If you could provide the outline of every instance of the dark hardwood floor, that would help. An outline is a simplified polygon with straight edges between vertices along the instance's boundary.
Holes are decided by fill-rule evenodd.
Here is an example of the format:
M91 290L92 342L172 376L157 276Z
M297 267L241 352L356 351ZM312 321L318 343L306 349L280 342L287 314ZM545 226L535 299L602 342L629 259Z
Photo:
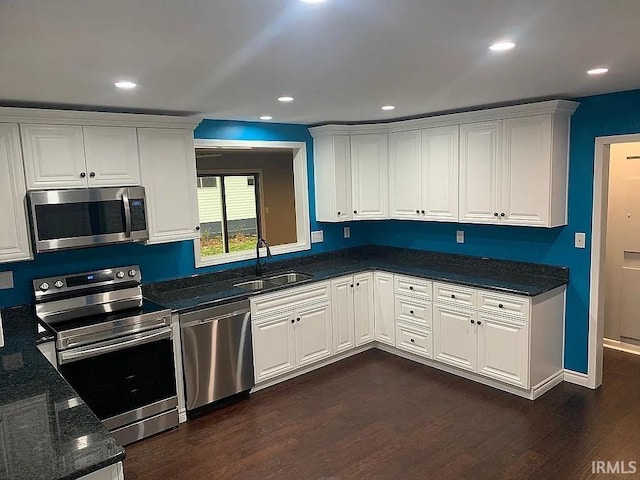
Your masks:
M640 462L640 357L605 349L604 385L596 391L564 383L533 402L378 351L370 351L255 394L247 401L189 422L171 431L126 447L125 480L154 479L315 479L559 479L636 478L640 475L592 475L592 460Z

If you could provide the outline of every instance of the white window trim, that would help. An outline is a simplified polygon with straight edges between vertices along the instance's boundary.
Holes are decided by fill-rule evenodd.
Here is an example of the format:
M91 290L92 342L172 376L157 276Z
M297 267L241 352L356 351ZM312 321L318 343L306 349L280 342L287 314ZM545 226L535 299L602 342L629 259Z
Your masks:
M297 242L288 244L270 247L273 256L303 251L311 249L311 243L307 165L307 144L303 142L258 141L207 139L194 139L194 148L245 148L290 149L294 151L293 166L296 215ZM246 260L255 259L256 255L255 250L217 255L204 259L200 257L200 239L196 238L193 243L196 268L208 267ZM261 248L261 256L266 256L266 248Z

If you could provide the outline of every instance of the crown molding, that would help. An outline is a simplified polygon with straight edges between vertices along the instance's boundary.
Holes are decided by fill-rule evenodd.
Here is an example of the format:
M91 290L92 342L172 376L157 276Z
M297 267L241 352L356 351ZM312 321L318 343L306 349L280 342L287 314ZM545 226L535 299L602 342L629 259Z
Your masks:
M310 128L311 136L339 134L392 133L434 127L446 126L480 122L502 120L512 118L541 115L551 115L571 116L579 106L578 102L562 100L545 101L511 106L501 107L450 114L438 115L421 118L392 122L348 125L329 124Z
M160 115L81 111L26 108L0 107L0 122L28 124L39 124L43 123L61 125L102 126L137 127L155 127L193 130L202 121L202 117L194 116L180 116Z

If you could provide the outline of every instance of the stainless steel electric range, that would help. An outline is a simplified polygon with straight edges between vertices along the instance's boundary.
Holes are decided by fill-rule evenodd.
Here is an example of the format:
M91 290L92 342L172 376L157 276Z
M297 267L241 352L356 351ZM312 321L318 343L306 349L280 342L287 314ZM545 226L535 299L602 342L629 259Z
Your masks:
M59 371L120 443L125 445L178 425L178 416L171 311L142 298L141 275L138 265L34 280L33 285L36 302L36 313L41 323L55 335L56 354Z

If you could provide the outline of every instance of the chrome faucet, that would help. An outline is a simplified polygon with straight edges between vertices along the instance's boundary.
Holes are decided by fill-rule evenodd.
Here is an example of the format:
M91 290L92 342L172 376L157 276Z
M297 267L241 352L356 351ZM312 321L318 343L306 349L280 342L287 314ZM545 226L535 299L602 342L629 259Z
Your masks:
M266 268L266 264L263 265L260 258L260 249L261 245L266 247L267 254L267 258L272 258L272 253L271 255L270 247L266 240L260 237L257 242L256 249L256 275L261 276L263 272Z

